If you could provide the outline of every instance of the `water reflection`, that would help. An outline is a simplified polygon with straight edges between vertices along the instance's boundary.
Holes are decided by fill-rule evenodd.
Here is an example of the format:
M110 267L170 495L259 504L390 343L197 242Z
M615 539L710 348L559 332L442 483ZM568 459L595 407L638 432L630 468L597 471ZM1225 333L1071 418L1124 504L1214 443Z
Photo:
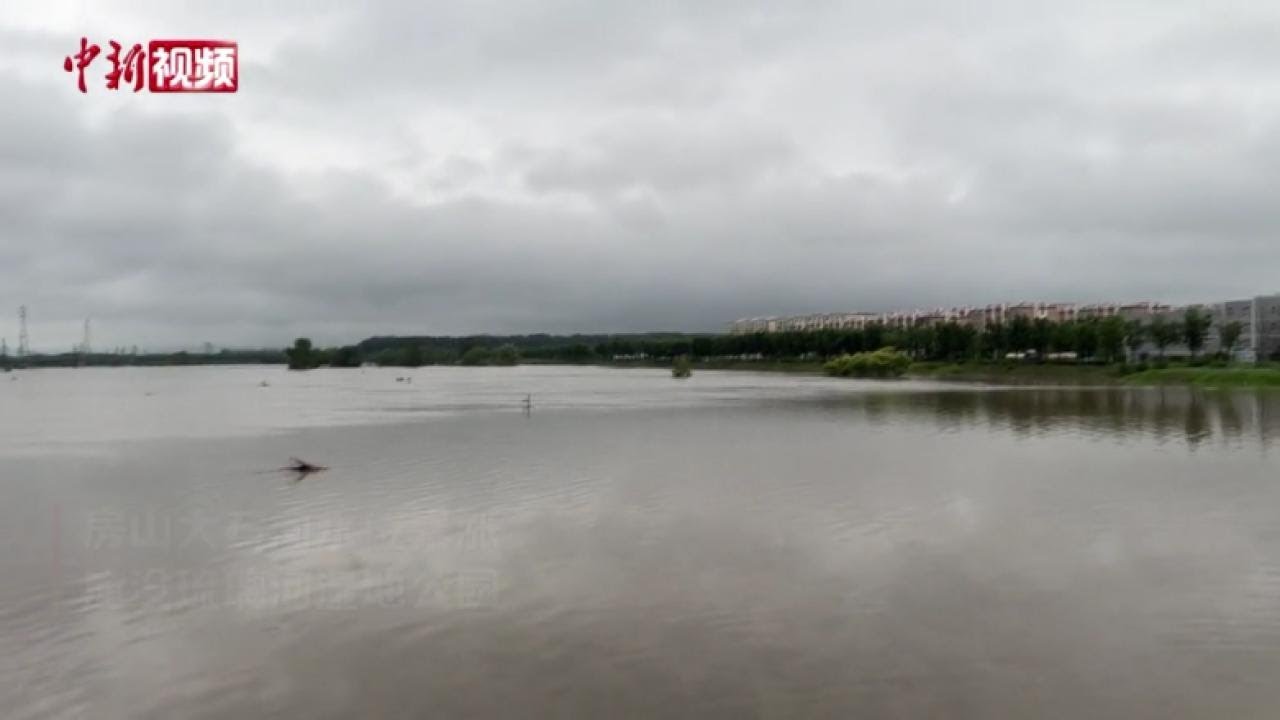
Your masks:
M797 402L813 403L832 411L858 413L872 425L891 425L926 421L943 431L969 430L976 426L1008 431L1018 436L1041 436L1063 432L1121 440L1139 437L1182 441L1192 447L1215 440L1233 444L1255 442L1265 447L1280 431L1280 393L1261 391L1218 392L1181 388L1136 389L1132 388L1013 388L1009 389L950 389L941 391L879 392L833 396Z

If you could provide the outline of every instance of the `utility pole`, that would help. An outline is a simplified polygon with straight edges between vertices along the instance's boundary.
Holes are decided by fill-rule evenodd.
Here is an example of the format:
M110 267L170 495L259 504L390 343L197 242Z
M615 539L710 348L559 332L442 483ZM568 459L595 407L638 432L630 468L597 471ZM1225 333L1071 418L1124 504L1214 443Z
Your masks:
M19 360L26 359L30 352L29 345L27 307L24 305L19 307L19 318L20 322L19 341L17 351L17 356Z

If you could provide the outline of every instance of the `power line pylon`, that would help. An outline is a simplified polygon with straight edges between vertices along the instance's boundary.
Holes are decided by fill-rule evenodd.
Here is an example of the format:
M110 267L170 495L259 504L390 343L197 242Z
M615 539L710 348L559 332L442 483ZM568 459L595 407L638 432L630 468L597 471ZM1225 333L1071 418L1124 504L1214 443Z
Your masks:
M24 305L19 308L19 318L20 324L17 354L17 358L26 358L29 354L28 316L27 307Z

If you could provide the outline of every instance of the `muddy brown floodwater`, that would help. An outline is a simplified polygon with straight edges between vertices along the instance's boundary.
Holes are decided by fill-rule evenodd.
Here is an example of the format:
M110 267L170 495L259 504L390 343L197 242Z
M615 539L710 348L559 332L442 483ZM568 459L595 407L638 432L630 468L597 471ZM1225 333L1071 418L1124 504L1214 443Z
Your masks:
M1272 718L1280 711L1280 393L1216 393L1171 389L1022 389L700 371L678 383L664 370L522 367L415 369L412 383L396 383L403 370L286 372L275 368L96 369L22 372L0 384L0 701L5 718L487 717ZM329 468L304 477L276 472L292 455Z

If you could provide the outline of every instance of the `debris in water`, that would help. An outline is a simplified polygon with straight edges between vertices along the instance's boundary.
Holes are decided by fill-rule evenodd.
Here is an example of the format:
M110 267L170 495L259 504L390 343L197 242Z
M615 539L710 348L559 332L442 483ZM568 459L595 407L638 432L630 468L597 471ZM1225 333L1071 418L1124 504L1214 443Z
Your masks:
M281 468L279 470L298 473L300 475L305 475L325 471L328 467L313 464L295 457L290 457L291 464Z

